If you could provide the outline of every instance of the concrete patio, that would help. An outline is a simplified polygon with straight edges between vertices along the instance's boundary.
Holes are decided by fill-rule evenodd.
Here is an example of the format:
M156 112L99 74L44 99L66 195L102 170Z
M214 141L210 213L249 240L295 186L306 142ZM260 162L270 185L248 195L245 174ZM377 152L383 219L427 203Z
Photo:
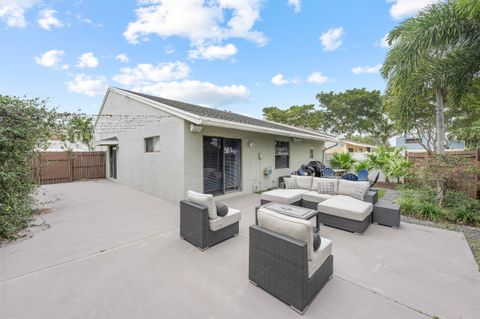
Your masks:
M250 284L248 280L248 226L254 223L254 208L259 202L259 195L254 194L225 200L228 205L242 210L243 215L240 225L240 235L202 252L179 238L179 206L114 182L102 180L43 186L39 198L54 201L46 206L52 210L43 217L51 227L34 233L33 238L25 239L1 247L0 318L13 318L280 318L300 318L289 307L262 290ZM304 316L306 318L425 318L437 316L441 318L480 318L480 273L462 233L404 223L399 230L373 225L361 236L322 226L321 235L333 240L334 276L316 298Z

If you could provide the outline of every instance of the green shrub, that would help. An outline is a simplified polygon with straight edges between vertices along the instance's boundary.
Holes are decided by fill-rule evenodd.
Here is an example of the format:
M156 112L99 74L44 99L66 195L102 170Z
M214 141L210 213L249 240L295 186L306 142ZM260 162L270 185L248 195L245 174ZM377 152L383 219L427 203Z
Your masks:
M464 206L463 207L459 207L454 209L453 212L453 220L458 223L469 225L476 225L479 221L479 216L478 207Z
M433 221L439 221L443 215L442 210L435 203L427 202L421 202L418 207L416 211L416 216L420 217L421 218Z
M332 168L338 168L347 170L351 170L356 162L351 153L347 152L337 152L333 153L331 158L330 160L330 164Z
M446 208L453 209L467 206L471 203L472 199L468 197L468 195L462 192L453 191L449 191L448 193L447 191L444 201L444 207Z
M35 158L37 149L45 145L52 133L52 129L57 125L56 112L46 109L45 102L38 99L22 99L14 97L0 95L0 239L13 239L21 228L26 227L33 211L32 202L30 195L36 186L32 178L30 168L31 160Z

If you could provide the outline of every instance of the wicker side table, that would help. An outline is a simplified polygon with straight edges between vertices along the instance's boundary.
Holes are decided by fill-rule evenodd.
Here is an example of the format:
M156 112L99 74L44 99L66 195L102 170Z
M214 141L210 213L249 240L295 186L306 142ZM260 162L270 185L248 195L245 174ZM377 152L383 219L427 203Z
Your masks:
M373 212L373 223L388 226L397 229L400 227L400 205L384 202L378 202L374 205Z

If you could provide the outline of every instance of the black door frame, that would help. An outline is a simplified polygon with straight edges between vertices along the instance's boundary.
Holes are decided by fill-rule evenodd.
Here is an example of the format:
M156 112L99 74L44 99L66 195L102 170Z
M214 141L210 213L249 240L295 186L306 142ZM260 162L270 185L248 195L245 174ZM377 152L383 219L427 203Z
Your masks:
M110 176L108 177L112 178L117 179L117 146L109 146L109 160Z

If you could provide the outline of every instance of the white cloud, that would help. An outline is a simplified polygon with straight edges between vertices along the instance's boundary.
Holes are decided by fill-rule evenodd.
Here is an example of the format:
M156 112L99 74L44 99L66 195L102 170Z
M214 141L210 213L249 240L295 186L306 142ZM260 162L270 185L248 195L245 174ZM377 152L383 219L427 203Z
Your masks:
M136 10L136 20L129 23L123 34L127 41L135 43L149 34L155 34L162 37L178 36L188 38L193 46L218 44L229 38L242 38L256 43L260 45L265 45L267 40L262 32L252 30L253 26L260 17L260 8L262 0L225 0L215 1L193 0L147 0L139 2L142 6Z
M217 46L213 45L207 46L199 46L195 49L189 51L189 57L193 59L204 59L209 60L220 59L224 60L236 54L238 49L232 44L228 44L224 46Z
M377 73L378 73L382 66L382 64L378 64L374 66L359 66L352 68L352 72L355 74L372 73L370 74Z
M88 53L83 53L78 59L77 67L82 68L93 68L97 67L99 63L97 58L96 58L92 52L86 52Z
M127 54L123 53L119 54L114 58L117 60L124 63L128 63L129 62L129 58L128 58Z
M91 97L104 94L107 87L106 82L106 78L102 76L97 77L93 78L88 75L84 74L77 74L73 80L67 82L67 87L69 91L87 95Z
M289 5L293 6L295 13L299 13L301 10L301 0L288 0Z
M341 46L343 42L342 37L344 33L343 27L335 27L337 28L332 28L330 29L326 32L322 34L319 38L323 46L325 51L333 51L337 49Z
M61 57L64 55L64 51L60 50L49 50L41 55L40 57L34 57L35 62L40 65L51 68L57 66L57 64L61 61Z
M65 64L61 66L61 69L64 70L68 70L69 69L69 65L67 64Z
M379 41L378 46L382 47L383 48L388 48L391 46L388 43L387 38L388 34L385 34L383 38Z
M442 0L386 0L390 3L393 3L390 9L390 14L393 19L398 20L408 17L416 15L416 14L427 6L441 1Z
M51 30L51 27L62 27L63 23L55 17L56 12L58 11L51 9L46 9L39 12L38 21L37 21L40 27L47 30Z
M17 27L24 28L27 24L25 17L25 11L31 8L38 0L0 0L0 19L4 21L8 27Z
M219 86L211 83L192 80L182 80L184 81L163 82L159 82L148 85L135 87L132 89L150 94L172 99L198 104L216 106L240 102L248 100L249 92L247 88L243 85L233 85Z
M328 77L321 74L321 72L313 72L312 75L311 73L307 79L307 82L312 83L318 84L322 84L328 81L329 79Z
M157 65L147 64L139 64L135 67L131 68L121 68L120 73L113 78L115 81L124 85L150 85L154 82L162 82L183 79L189 76L190 71L190 67L183 62L176 61L176 62L161 63Z
M286 79L285 79L283 74L280 73L272 77L271 82L275 85L279 86L290 83L290 81Z

